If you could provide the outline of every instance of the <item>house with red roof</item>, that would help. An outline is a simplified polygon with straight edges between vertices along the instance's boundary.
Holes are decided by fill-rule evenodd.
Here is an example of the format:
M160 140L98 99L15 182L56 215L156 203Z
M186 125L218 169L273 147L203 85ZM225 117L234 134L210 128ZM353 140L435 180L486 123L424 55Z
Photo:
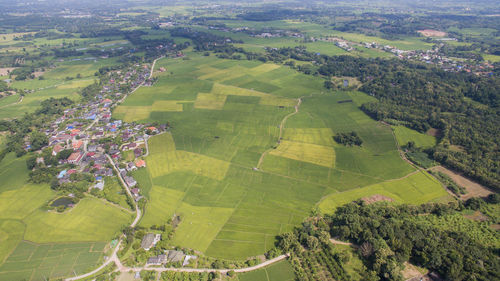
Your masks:
M73 164L78 164L80 163L82 159L84 154L81 152L75 152L71 154L68 159L67 158L68 163Z
M77 140L79 141L73 142L72 146L74 150L76 150L80 149L83 144L83 141L81 140Z

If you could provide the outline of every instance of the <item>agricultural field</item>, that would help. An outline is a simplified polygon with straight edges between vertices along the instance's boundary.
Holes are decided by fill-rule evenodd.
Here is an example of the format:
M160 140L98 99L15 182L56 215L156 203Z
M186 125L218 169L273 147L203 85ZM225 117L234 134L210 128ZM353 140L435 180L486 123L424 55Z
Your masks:
M274 264L264 268L246 273L238 274L239 281L291 281L296 279L294 274L293 269L289 262L285 260Z
M102 258L104 249L106 243L101 242L89 243L67 243L45 244L37 244L29 242L20 242L9 257L0 267L0 280L4 281L21 280L42 280L55 279L84 273L95 267Z
M0 280L47 280L43 278L58 278L85 272L91 267L95 266L102 257L104 245L118 233L122 226L130 221L132 214L111 204L95 198L82 199L74 208L63 213L48 212L44 206L58 195L47 186L28 183L28 171L26 167L26 157L16 158L13 153L9 153L0 163L1 178L0 191Z
M232 61L190 54L188 60L164 59L157 62L157 68L164 67L167 71L154 73L158 79L154 86L139 89L114 110L113 117L123 119L128 122L169 122L171 128L169 132L151 138L149 142L150 154L146 159L147 168L133 173L149 200L141 225L148 226L164 223L174 215L180 215L181 219L173 244L199 250L210 256L236 260L261 254L273 246L276 235L290 230L301 222L315 205L326 195L360 190L364 187L406 176L415 170L401 159L390 127L374 121L359 110L359 104L374 99L360 92L334 92L323 89L322 79L301 74L283 66L252 61ZM402 195L413 192L410 196L423 201L433 200L447 194L436 181L417 179L433 192L417 191L411 183L394 193ZM347 147L333 142L333 134L355 130L364 141L362 147Z
M393 200L397 203L420 204L431 201L436 202L445 202L450 200L451 196L443 188L440 182L426 172L422 171L418 171L404 178L380 183L357 189L347 191L330 195L324 198L319 204L319 208L322 212L329 213L333 211L340 206L359 199L376 195L381 195L389 198Z
M394 133L396 137L398 144L402 146L406 145L408 142L413 141L416 147L427 148L435 146L436 142L436 138L433 136L425 134L419 132L400 125L401 126L393 126Z

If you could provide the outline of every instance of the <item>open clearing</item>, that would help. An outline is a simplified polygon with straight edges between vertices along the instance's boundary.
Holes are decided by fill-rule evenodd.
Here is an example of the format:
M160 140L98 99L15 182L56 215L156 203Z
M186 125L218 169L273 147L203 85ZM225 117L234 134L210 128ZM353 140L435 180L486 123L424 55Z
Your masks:
M150 155L146 158L147 168L134 173L144 193L149 199L141 225L146 226L164 223L175 214L182 217L174 239L174 244L199 250L210 256L228 259L241 259L262 254L273 246L276 235L289 231L301 222L324 196L352 191L392 179L402 178L416 170L400 158L391 128L374 121L358 109L359 104L374 99L359 92L326 92L320 78L304 75L286 67L253 61L231 61L189 53L190 60L161 59L155 67L165 67L169 71L157 73L158 81L151 87L140 88L113 111L113 118L123 118L127 121L171 123L170 132L149 139ZM422 181L432 192L420 191L410 183L397 190L393 190L395 201L407 195L421 201L436 200L446 194L440 185L431 179ZM363 147L346 147L335 143L332 138L335 133L355 130L364 141ZM302 101L297 113L291 116L300 97ZM260 169L254 169L262 156L263 160ZM376 192L368 195L365 191L360 197L385 193ZM354 103L337 103L351 98ZM278 140L282 123L282 139Z
M454 182L460 186L464 187L466 189L467 193L459 197L464 200L474 197L486 197L494 192L481 185L466 178L461 175L442 166L437 166L431 169L435 171L441 172L449 176Z

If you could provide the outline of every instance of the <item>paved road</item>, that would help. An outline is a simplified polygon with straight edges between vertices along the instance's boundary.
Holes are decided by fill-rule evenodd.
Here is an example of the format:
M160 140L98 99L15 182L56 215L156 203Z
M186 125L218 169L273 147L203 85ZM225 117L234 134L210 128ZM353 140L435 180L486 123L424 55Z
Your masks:
M117 176L124 187L129 197L135 202L134 198L129 188L126 184L124 180L119 171L115 165L111 157L107 154L106 153L106 158L107 156L108 160L117 174ZM135 203L134 203L136 211L136 217L130 226L133 227L135 227L139 221L142 215L142 213L137 204Z
M106 260L103 264L94 270L85 274L65 279L66 281L70 281L77 280L89 277L97 273L113 262L116 263L117 255L116 255L120 247L122 240L120 239L115 248L113 251L112 256Z
M197 273L206 272L215 272L226 273L232 270L237 273L242 273L256 270L265 267L269 265L280 261L285 259L290 256L288 255L282 255L270 260L264 262L255 266L245 268L235 269L220 269L198 268L169 268L147 267L148 266L142 267L132 268L126 267L122 265L118 266L119 271L124 272L131 272L129 271L137 272L144 271L142 270L149 271L164 272L168 271L181 272L199 272Z

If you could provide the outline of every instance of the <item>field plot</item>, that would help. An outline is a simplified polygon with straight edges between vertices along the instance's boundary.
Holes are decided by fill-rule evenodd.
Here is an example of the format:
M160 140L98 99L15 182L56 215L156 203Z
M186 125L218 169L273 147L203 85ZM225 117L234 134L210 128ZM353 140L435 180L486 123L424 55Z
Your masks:
M175 215L182 216L174 240L174 244L199 250L210 256L231 259L241 259L262 254L274 245L276 236L300 224L310 211L324 196L403 177L415 170L400 158L390 127L375 122L359 110L359 104L374 98L358 92L324 92L322 79L304 75L286 67L253 61L234 61L189 54L190 60L163 59L157 62L157 67L165 67L168 71L160 73L154 86L141 88L114 110L113 117L140 122L170 122L171 131L149 139L150 155L146 158L147 168L134 174L149 200L141 224L145 226L164 223ZM333 142L334 133L357 131L364 141L362 147L346 147ZM338 103L343 100L354 100L350 103ZM263 162L259 169L255 168L259 162Z
M29 280L38 281L72 276L76 274L81 274L96 266L103 254L105 243L101 242L87 243L46 244L36 244L29 242L22 242L16 248L6 261L0 267L0 280L4 281L21 280Z
M442 187L440 183L426 172L417 172L409 176L398 180L389 181L373 185L358 189L351 190L339 193L332 194L325 198L319 205L321 211L326 213L334 211L337 207L350 202L364 197L368 197L374 195L382 195L390 198L399 203L420 204L430 201L436 201L447 200L450 196Z
M432 147L436 144L436 138L432 136L424 134L408 128L404 126L393 126L394 132L399 145L402 146L406 145L408 142L413 141L417 147L421 147L425 148Z
M246 273L238 274L239 281L290 281L295 280L295 275L292 267L289 262L285 260L259 270L254 271Z
M131 214L109 203L105 203L99 199L91 198L81 200L74 208L63 213L49 212L43 207L57 195L48 185L38 185L27 182L29 172L26 167L26 157L16 158L14 153L9 153L0 163L0 176L2 180L0 184L0 280L43 280L60 278L84 272L90 267L95 266L102 255L103 248L105 243L97 243L92 241L108 241L125 225L131 220ZM64 244L51 244L55 242L68 242ZM117 202L126 205L125 201ZM47 243L38 245L34 243Z
M67 212L60 214L37 210L30 215L24 220L27 225L25 239L31 241L39 243L46 243L56 241L87 241L106 240L111 238L123 226L129 221L132 215L123 210L107 204L100 200L92 198L87 198L81 200L73 209ZM44 231L47 229L51 229L51 231Z

